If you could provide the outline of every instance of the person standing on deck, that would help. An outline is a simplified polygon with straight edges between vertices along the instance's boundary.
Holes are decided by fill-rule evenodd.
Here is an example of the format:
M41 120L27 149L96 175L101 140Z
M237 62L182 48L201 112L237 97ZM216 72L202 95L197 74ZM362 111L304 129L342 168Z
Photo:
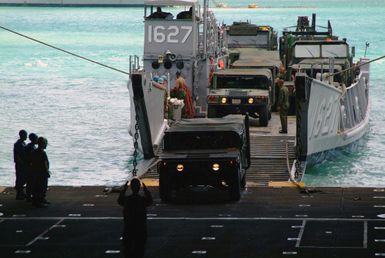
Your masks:
M26 176L28 163L27 161L26 152L25 148L26 148L25 140L27 139L27 132L24 130L20 130L19 133L19 139L15 142L13 150L16 178L15 183L16 195L16 199L19 200L24 200L25 196L24 189L23 189L26 182Z
M175 86L170 93L171 97L171 98L175 98L184 100L184 105L185 105L182 110L182 118L193 118L195 113L193 104L192 95L190 90L187 86L184 78L182 77L180 71L176 72L176 77Z
M284 85L284 81L283 80L279 80L277 84L280 90L279 91L279 95L277 105L277 110L279 111L281 123L281 130L278 132L281 133L285 134L288 132L287 129L287 118L289 106L289 95L288 88Z
M27 202L30 202L32 199L32 193L33 177L33 173L31 164L31 160L32 152L37 149L36 145L38 140L38 136L34 133L30 133L28 137L29 137L30 142L27 145L25 149L26 151L26 155L28 163L28 165L26 175L26 198Z
M32 205L36 207L46 207L49 202L45 199L48 183L48 179L50 176L49 167L49 163L47 155L44 150L46 149L48 142L44 137L38 137L38 148L32 152L31 157L31 168L33 176L32 195Z
M147 238L147 213L146 208L152 204L153 200L151 194L144 183L142 183L144 194L144 196L139 195L140 185L140 180L136 178L133 178L130 183L132 194L126 197L126 193L128 186L125 184L118 198L118 204L124 207L123 210L124 221L123 244L123 250L125 258L140 258L144 257L145 246Z

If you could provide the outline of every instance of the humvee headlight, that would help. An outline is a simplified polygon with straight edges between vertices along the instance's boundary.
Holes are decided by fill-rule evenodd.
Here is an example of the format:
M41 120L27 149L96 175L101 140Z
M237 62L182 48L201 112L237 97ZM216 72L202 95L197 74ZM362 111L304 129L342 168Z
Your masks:
M248 98L248 102L249 104L253 104L254 102L254 98Z
M214 163L212 166L212 170L215 171L215 172L220 170L220 165L218 163Z
M181 172L185 169L184 168L183 164L179 164L176 166L176 170L179 172Z
M222 97L221 99L221 103L224 104L226 104L227 100L227 98L226 97Z

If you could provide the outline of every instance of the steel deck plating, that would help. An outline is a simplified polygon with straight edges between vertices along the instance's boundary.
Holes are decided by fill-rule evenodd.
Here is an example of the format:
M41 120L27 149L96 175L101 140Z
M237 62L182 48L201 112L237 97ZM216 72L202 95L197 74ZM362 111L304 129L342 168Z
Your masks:
M160 203L157 187L150 187L155 203L148 211L148 238L146 257L314 257L376 257L385 256L385 189L367 188L318 188L315 192L306 193L294 188L276 188L248 187L242 194L241 201L234 203L227 200L227 195L219 191L208 188L189 189L177 193L170 204ZM8 188L1 194L0 209L0 252L2 257L121 257L120 240L122 229L121 207L116 204L117 194L104 192L102 187L51 187L48 194L52 204L47 208L32 208L30 204L23 201L16 201L13 189Z

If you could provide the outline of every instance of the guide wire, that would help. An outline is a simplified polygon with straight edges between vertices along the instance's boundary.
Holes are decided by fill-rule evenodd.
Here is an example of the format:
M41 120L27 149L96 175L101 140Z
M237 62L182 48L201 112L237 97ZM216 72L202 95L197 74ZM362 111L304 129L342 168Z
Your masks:
M30 40L46 46L65 53L73 56L87 61L112 70L122 73L126 75L130 75L131 74L127 72L110 66L91 59L85 57L66 50L55 46L36 39L31 37L15 31L0 25L0 28L11 33L15 34Z

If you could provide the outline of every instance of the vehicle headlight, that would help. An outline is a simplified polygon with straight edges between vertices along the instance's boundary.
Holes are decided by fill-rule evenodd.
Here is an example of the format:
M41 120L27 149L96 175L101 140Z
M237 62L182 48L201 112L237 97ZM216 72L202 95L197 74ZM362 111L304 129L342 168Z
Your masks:
M218 163L214 163L212 166L212 170L215 171L215 172L220 170L220 165Z
M224 104L226 104L227 100L227 98L226 97L222 97L221 99L221 103Z
M185 169L184 168L183 164L179 164L176 166L176 170L179 172L181 172Z
M253 104L254 102L254 98L248 98L248 102L249 104Z

